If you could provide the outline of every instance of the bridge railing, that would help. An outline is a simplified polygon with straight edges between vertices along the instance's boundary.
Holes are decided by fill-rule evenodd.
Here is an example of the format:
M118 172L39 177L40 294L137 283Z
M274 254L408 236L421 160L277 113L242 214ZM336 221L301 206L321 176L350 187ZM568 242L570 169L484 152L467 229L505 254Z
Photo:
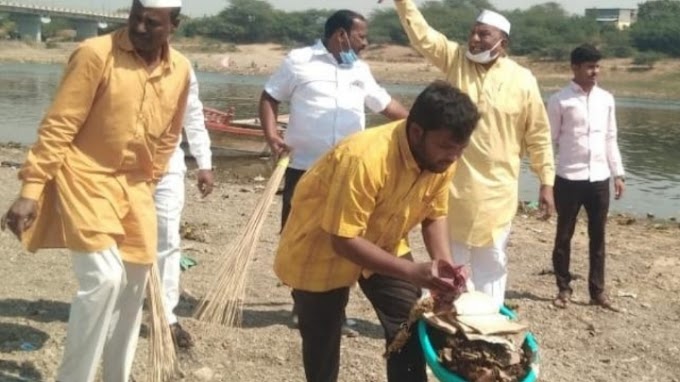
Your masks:
M99 12L87 10L48 6L44 5L20 3L11 1L0 0L0 12L5 12L29 14L38 14L42 16L67 17L74 19L82 19L121 23L127 21L128 14L115 13Z

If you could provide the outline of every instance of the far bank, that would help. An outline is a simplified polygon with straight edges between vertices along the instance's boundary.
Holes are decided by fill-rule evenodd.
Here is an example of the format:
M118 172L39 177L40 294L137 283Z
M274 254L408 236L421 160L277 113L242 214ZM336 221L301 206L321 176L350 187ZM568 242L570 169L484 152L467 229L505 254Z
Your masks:
M272 73L278 66L290 48L275 44L261 44L239 45L220 43L195 39L183 39L175 42L174 46L189 58L197 70L202 71L265 75ZM651 68L633 65L631 59L604 59L602 63L601 84L617 96L652 99L680 100L680 60L668 59L660 61ZM410 47L383 45L375 45L369 47L364 57L369 63L376 78L381 82L397 84L424 84L443 76L438 69L431 65ZM77 43L28 44L14 41L0 41L0 61L9 62L46 63L64 64ZM524 57L512 57L517 61L531 69L536 76L543 91L548 93L557 90L569 81L571 74L568 62L535 61Z

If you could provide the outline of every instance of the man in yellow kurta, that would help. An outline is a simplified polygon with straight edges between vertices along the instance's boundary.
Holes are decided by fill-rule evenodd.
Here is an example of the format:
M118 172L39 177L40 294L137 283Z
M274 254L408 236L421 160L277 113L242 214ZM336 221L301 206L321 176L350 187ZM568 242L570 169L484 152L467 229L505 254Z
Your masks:
M82 43L71 56L53 103L42 121L36 142L19 174L22 184L20 195L3 218L3 227L8 226L30 251L46 248L68 248L72 253L73 269L80 286L71 306L65 349L57 380L63 382L88 382L94 380L99 360L103 358L103 381L108 382L125 382L129 377L141 322L141 310L148 270L155 259L157 234L152 189L165 170L166 165L179 140L188 91L190 66L186 58L169 47L168 40L179 22L180 0L134 0L128 26L109 35L93 38Z
M449 229L452 241L452 252L456 263L470 263L473 285L479 290L491 295L499 305L503 303L507 277L506 244L518 203L518 183L521 156L526 152L529 156L531 167L540 179L539 204L546 218L554 208L552 193L554 170L549 122L536 80L529 70L522 67L504 54L509 42L510 24L506 18L495 12L483 11L473 27L466 45L450 41L442 34L431 28L411 0L394 0L399 17L413 47L444 73L448 81L468 94L476 104L481 114L481 119L468 147L460 160L452 184L450 198Z
M457 290L433 272L433 263L414 263L410 253L399 252L399 243L413 227L421 223L423 238L430 257L453 274L446 228L449 183L456 169L454 164L467 144L479 117L475 106L467 96L442 80L430 85L417 97L406 121L395 122L352 135L318 160L302 177L293 196L291 214L282 234L274 264L276 275L291 288L298 311L305 372L308 382L332 382L338 379L341 333L344 309L348 299L349 287L358 281L361 289L374 306L389 344L408 318L410 309L419 297L421 286L437 292ZM390 381L427 381L424 362L416 335L412 336L406 346L387 360L387 374ZM459 287L466 283L458 277ZM362 269L375 272L367 275Z

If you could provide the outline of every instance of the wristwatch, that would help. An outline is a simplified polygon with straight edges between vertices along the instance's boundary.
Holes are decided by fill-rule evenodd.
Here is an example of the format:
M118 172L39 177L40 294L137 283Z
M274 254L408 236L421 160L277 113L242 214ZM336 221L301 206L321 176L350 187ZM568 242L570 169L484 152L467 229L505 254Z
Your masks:
M622 176L617 176L616 175L615 180L620 179L624 184L626 180L625 177L625 176L621 175Z

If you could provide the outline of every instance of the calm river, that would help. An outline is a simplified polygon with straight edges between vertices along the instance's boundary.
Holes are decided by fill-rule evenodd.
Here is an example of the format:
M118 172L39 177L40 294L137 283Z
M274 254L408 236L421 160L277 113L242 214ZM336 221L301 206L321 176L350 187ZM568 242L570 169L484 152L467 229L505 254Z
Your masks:
M623 98L617 99L619 131L619 142L627 175L627 192L623 199L612 203L612 210L637 214L651 213L661 218L680 217L680 114L680 101L663 101ZM28 144L34 141L38 124L58 84L62 70L61 65L19 64L0 63L0 142L12 141ZM229 106L236 107L236 118L246 118L255 116L260 91L266 78L258 76L243 76L213 73L198 73L202 100L206 106L223 109ZM536 179L524 166L520 185L521 200L535 200L538 186ZM421 88L413 85L388 86L389 92L406 104L410 104ZM374 122L381 122L380 116L374 116L369 119ZM219 165L234 166L226 160Z

